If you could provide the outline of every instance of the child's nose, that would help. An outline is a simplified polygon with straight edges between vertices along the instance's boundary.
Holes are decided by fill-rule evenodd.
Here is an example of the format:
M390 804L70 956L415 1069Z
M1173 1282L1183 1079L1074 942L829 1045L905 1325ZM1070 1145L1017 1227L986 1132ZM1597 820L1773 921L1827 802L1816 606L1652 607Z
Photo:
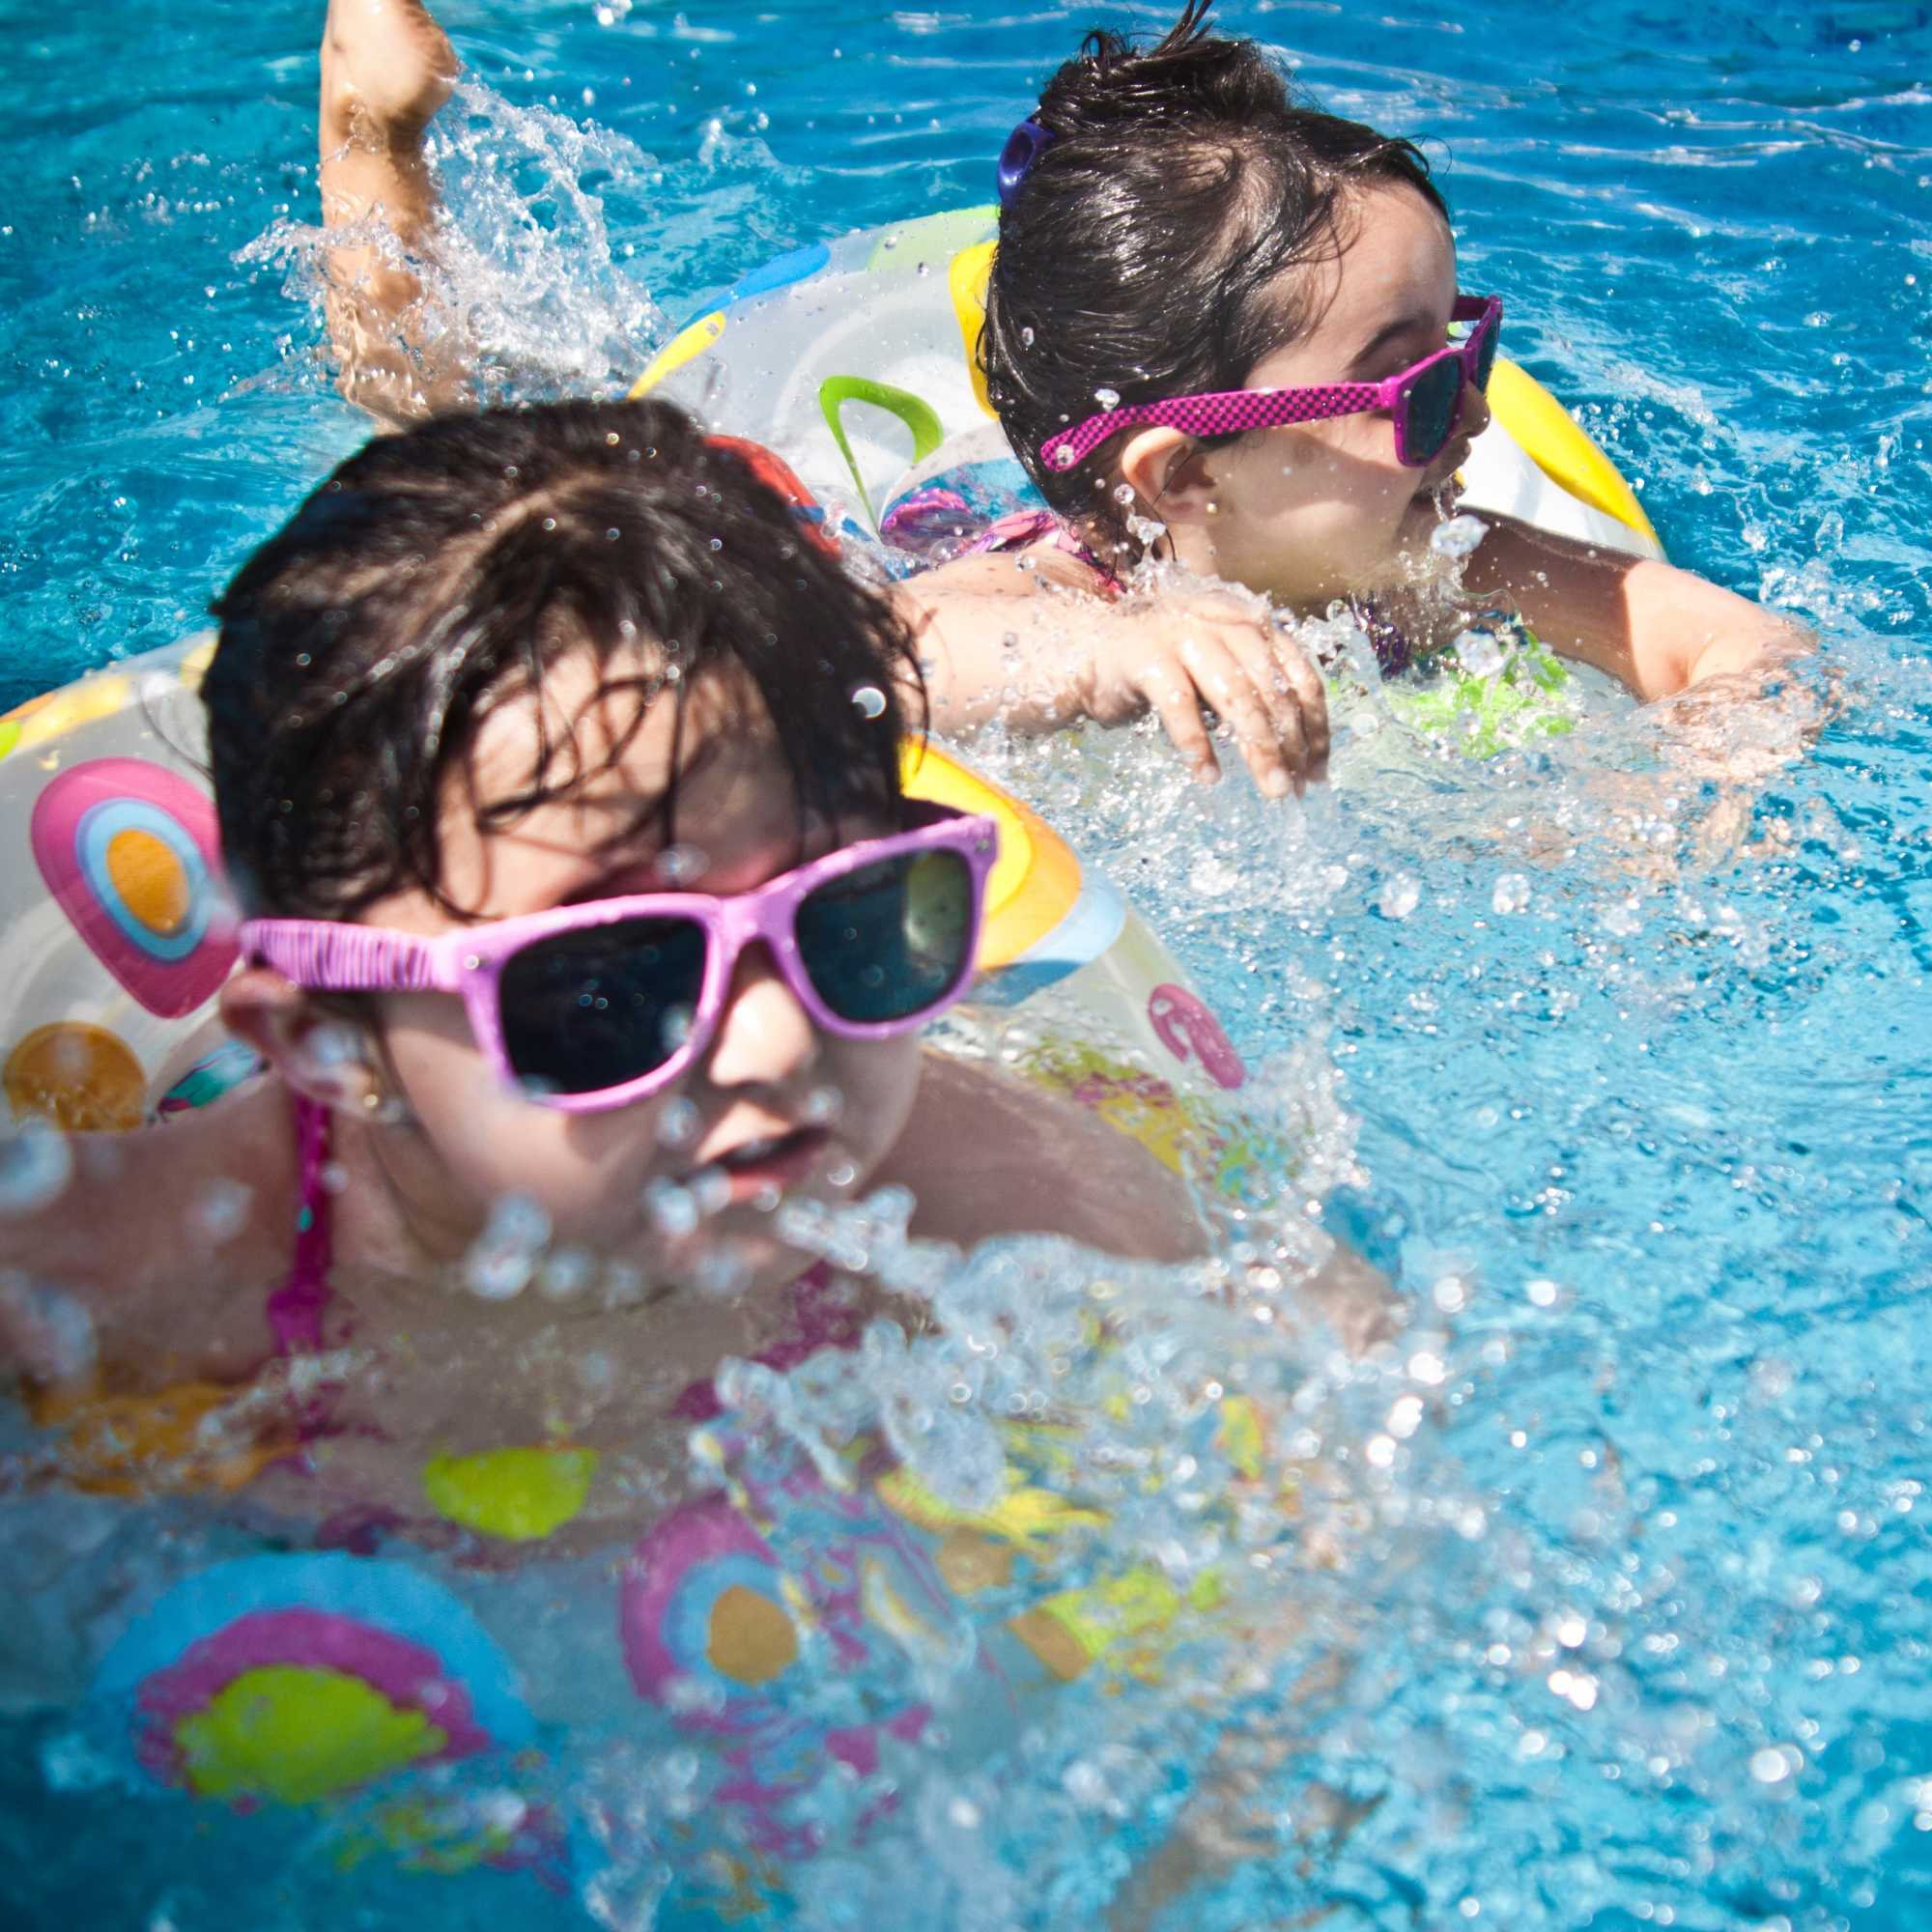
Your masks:
M706 1062L706 1076L718 1087L781 1084L809 1070L818 1057L819 1032L762 943L752 943L740 953Z

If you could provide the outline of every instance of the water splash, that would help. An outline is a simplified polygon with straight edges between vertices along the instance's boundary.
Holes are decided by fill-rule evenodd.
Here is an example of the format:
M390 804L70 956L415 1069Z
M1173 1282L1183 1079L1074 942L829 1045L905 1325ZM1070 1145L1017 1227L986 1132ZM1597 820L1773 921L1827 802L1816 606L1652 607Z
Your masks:
M611 240L605 213L606 194L638 190L658 171L655 159L623 136L539 106L519 106L477 81L464 81L430 130L425 151L438 178L444 213L429 250L412 256L376 217L331 238L318 226L283 219L239 252L240 263L282 265L287 295L307 306L321 333L325 249L330 239L358 240L420 277L423 295L400 327L429 344L453 336L482 401L526 400L610 391L627 385L666 328L663 315L626 265L625 249Z

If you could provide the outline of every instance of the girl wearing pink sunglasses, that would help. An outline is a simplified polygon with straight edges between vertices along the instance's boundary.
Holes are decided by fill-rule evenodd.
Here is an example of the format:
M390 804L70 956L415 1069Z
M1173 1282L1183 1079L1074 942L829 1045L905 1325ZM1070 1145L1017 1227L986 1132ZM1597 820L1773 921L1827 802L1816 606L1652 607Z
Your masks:
M556 1438L681 1460L677 1403L729 1352L793 1360L828 1336L793 1292L810 1261L785 1243L772 1211L783 1203L837 1203L891 1181L917 1197L915 1231L956 1241L1037 1230L1139 1258L1195 1253L1205 1239L1184 1189L1151 1155L1074 1105L922 1050L918 1031L967 990L997 835L993 822L910 802L900 791L901 697L918 680L895 611L802 537L791 508L668 405L578 405L437 420L353 456L245 565L217 604L221 639L202 688L226 867L245 913L223 1018L267 1063L268 1076L176 1124L76 1149L70 1183L40 1212L0 1218L0 1265L77 1288L97 1321L102 1369L135 1390L245 1375L276 1352L296 1366L350 1339L373 1368L294 1412L292 1453L257 1485L306 1515L350 1503L421 1517L420 1454ZM484 1294L507 1200L537 1287L485 1316L464 1284ZM0 1308L0 1355L34 1353ZM192 1206L214 1188L236 1208L213 1221Z
M1803 632L1730 592L1663 563L1609 554L1496 515L1465 565L1463 601L1441 598L1429 538L1454 505L1454 476L1489 417L1485 395L1505 304L1461 290L1447 211L1416 148L1299 103L1259 45L1208 32L1207 0L1192 0L1170 33L1150 51L1098 32L1055 75L1000 159L1001 219L981 349L991 401L1051 513L1013 518L987 548L905 586L923 615L937 716L977 715L990 662L1018 637L1030 655L1030 706L1116 722L1152 707L1200 778L1219 770L1202 709L1227 724L1264 789L1277 796L1322 773L1329 738L1321 681L1294 640L1241 602L1195 590L1116 604L1122 576L1146 555L1263 594L1276 612L1310 618L1344 601L1362 616L1387 675L1450 640L1472 608L1515 611L1549 649L1606 670L1643 698L1662 697L1804 645ZM1069 641L1065 595L1079 597L1086 621Z

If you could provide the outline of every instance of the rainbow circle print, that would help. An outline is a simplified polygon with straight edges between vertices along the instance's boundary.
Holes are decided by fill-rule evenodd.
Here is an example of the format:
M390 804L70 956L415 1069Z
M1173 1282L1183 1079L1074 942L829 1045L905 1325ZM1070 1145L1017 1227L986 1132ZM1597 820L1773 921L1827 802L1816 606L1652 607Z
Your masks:
M144 1009L163 1018L181 1018L208 1001L228 975L236 956L231 923L219 886L218 834L211 800L187 780L148 760L115 757L90 760L56 775L36 798L30 829L34 854L48 890L98 959Z
M439 1583L400 1562L328 1553L241 1558L198 1573L168 1591L112 1647L96 1678L96 1698L127 1713L133 1764L161 1784L242 1805L316 1803L408 1769L526 1745L533 1729L510 1662L467 1607Z

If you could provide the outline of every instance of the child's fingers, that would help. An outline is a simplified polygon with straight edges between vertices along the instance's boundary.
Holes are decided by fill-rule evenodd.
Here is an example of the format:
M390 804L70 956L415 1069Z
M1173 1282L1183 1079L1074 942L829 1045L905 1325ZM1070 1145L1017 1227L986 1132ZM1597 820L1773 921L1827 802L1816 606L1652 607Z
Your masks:
M1298 703L1301 725L1307 741L1311 765L1318 769L1311 775L1323 776L1331 746L1326 689L1320 671L1307 651L1293 638L1277 630L1270 636L1271 655L1275 667Z
M1280 640L1250 623L1231 633L1230 645L1267 709L1278 743L1299 792L1307 782L1324 778L1328 740L1325 696L1319 680L1291 639Z
M1220 769L1201 709L1201 698L1191 679L1171 664L1163 661L1152 667L1138 679L1138 688L1159 718L1171 741L1197 781L1213 782L1220 777Z
M1203 699L1232 729L1242 755L1264 796L1278 798L1302 791L1302 743L1298 721L1293 714L1278 718L1265 701L1251 671L1229 644L1216 639L1193 638L1182 645L1181 660Z
M1291 737L1301 737L1298 699L1275 662L1268 639L1250 621L1229 627L1227 645L1264 706L1277 740L1286 745Z

